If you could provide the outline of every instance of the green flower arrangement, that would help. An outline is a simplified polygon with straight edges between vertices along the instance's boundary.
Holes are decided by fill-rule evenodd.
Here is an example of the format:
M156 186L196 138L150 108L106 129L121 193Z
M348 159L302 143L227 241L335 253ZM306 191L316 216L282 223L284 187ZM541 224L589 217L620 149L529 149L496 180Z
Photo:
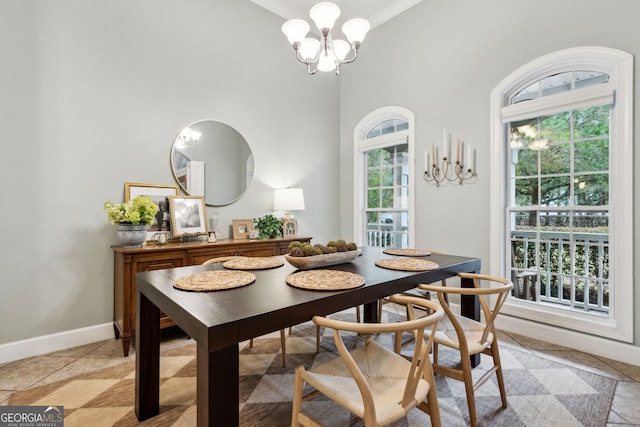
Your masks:
M136 196L133 200L115 205L108 201L104 202L104 209L107 211L108 219L111 223L116 224L129 223L135 225L144 224L151 225L158 210L158 205L148 196Z

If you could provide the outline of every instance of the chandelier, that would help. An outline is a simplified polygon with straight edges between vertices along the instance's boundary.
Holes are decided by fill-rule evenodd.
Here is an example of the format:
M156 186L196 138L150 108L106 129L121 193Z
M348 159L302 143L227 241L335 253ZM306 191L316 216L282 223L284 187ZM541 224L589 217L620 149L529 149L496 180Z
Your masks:
M370 28L369 22L361 18L350 19L343 24L342 31L349 41L332 38L331 31L337 19L340 15L340 9L336 4L329 2L320 2L311 8L309 14L320 32L320 40L306 37L310 29L309 23L301 19L294 19L286 21L282 26L282 30L295 50L297 60L305 64L309 74L315 74L318 70L324 72L334 71L338 76L342 64L347 64L356 60L360 46ZM351 53L350 58L346 57Z

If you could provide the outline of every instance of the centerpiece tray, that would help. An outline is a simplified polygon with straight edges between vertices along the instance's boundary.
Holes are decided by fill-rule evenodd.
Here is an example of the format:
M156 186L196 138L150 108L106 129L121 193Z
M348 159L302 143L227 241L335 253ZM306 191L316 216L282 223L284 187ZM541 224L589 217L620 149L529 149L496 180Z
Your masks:
M353 261L356 258L362 254L362 250L353 250L355 251L338 252L334 253L301 257L296 257L288 255L288 254L283 257L293 266L301 270L307 270L324 267L341 264Z

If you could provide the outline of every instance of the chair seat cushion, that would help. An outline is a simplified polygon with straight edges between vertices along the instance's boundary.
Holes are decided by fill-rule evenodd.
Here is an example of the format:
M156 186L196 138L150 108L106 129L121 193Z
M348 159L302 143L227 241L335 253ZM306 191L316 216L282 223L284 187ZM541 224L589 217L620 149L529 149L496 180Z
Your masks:
M484 332L485 324L463 316L455 314L455 318L462 328L465 335L470 354L476 354L481 352L490 346L493 341L494 337L492 333L488 334L486 342L482 343L481 340ZM451 320L446 315L438 324L436 333L434 339L435 342L459 350L460 347L457 335Z
M413 404L406 408L401 407L401 403L410 365L409 361L372 341L366 345L350 352L353 358L365 377L373 393L377 422L381 425L388 424L405 416L407 411L426 399L430 386L424 379L420 379ZM342 358L338 357L302 373L304 380L331 399L361 418L365 415L362 397L357 385Z

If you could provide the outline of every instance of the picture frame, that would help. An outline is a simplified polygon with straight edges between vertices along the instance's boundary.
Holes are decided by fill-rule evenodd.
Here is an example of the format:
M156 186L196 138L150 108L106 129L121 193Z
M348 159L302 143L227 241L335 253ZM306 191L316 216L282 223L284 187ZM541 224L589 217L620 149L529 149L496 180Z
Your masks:
M249 219L234 219L232 221L233 239L248 239L250 232L253 228L253 220Z
M158 212L154 221L148 228L146 240L151 242L155 233L162 232L172 232L169 204L169 196L178 196L178 186L169 184L156 184L133 182L125 182L124 186L125 198L125 203L138 196L149 196L158 206Z
M297 220L294 218L283 218L283 229L282 227L283 233L283 237L295 237L297 236L298 228Z
M171 227L174 237L205 235L208 234L207 226L205 201L203 196L170 196L169 201L171 221Z
M208 233L208 237L207 241L210 243L214 243L217 242L217 238L216 233L215 231L209 231Z

